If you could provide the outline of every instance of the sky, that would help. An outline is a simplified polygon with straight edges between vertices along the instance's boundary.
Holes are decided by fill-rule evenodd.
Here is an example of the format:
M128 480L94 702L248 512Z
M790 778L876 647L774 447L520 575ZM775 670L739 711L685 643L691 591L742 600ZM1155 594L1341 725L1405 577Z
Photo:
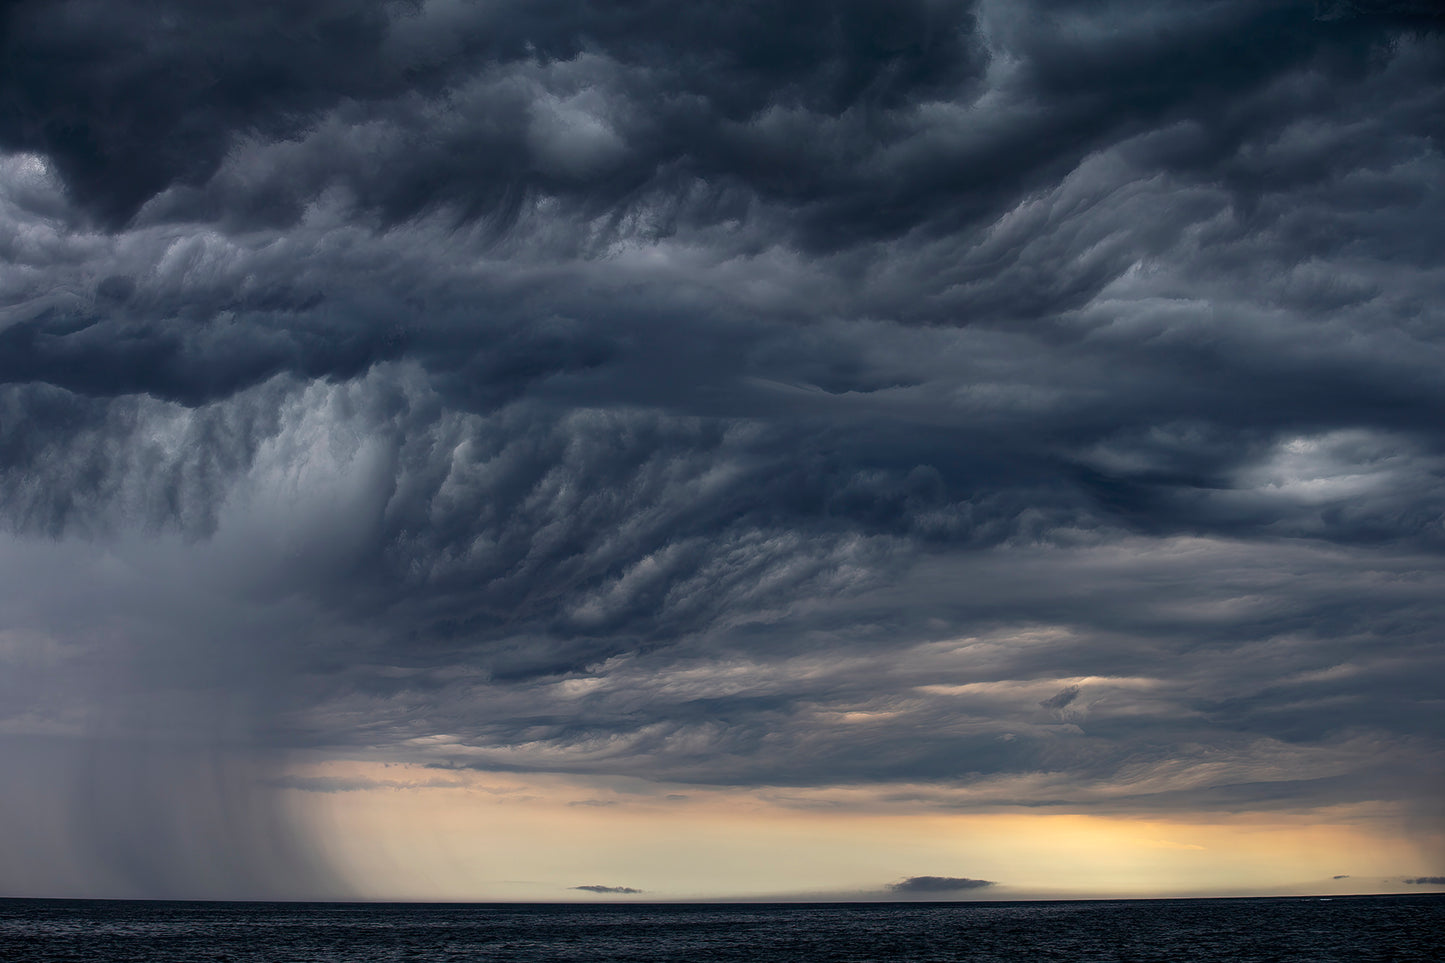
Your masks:
M0 896L470 900L975 899L1436 891L1445 888L1445 20L1426 0L978 0L695 0L298 0L284 4L152 0L8 0L0 5Z

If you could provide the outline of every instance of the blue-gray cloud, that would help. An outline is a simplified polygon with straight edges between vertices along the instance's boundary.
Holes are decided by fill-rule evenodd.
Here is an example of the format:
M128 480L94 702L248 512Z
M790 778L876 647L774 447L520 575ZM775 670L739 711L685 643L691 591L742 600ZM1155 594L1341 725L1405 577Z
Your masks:
M558 771L725 785L875 785L915 804L1141 811L1395 801L1429 816L1444 746L1437 707L1445 521L1442 349L1445 61L1434 7L1403 2L1159 3L1138 16L1077 2L720 4L334 2L256 5L17 0L0 9L0 564L0 739L30 761L38 738L70 769L123 782L171 876L145 877L145 844L101 850L118 892L178 891L201 871L143 767L97 766L93 738L244 748L264 785L290 753L365 747L424 765ZM246 846L277 832L257 802Z

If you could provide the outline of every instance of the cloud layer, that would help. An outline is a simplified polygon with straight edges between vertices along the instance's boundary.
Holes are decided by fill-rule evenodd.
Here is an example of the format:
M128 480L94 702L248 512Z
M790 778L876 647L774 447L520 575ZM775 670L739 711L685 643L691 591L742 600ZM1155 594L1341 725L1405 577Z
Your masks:
M251 5L18 0L0 7L0 515L9 533L0 548L0 731L30 760L37 740L199 740L218 752L370 754L436 766L536 770L724 785L884 784L941 806L1171 811L1394 801L1428 814L1440 790L1441 554L1445 547L1444 318L1441 19L1427 3L1155 3L1146 11L1082 2L613 3L301 2L276 12ZM143 771L112 767L139 800L154 792Z

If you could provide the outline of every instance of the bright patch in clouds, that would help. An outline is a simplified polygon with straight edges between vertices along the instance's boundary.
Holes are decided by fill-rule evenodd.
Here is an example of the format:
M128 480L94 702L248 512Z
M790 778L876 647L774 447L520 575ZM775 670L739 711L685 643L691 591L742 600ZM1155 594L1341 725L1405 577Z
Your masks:
M660 899L802 897L847 899L913 897L961 898L955 891L924 894L889 889L898 877L932 876L998 880L992 887L968 892L965 898L986 899L1341 891L1330 870L1350 867L1350 891L1392 891L1398 867L1419 864L1415 846L1395 837L1389 821L1357 806L1269 816L1110 817L1021 812L949 813L895 788L843 787L831 790L714 790L630 780L599 782L553 777L488 774L448 775L443 786L433 770L354 763L322 766L330 775L287 787L291 805L318 827L331 856L366 897L420 899L557 900L590 878L627 880L638 894L596 892L599 898Z

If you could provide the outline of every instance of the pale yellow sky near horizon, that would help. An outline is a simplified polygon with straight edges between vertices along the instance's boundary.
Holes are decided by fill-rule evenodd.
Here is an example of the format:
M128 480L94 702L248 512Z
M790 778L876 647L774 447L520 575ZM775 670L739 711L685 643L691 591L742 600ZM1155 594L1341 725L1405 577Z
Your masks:
M914 875L989 879L997 885L938 897L997 899L1426 892L1441 888L1403 883L1405 878L1432 875L1445 842L1388 805L1361 805L1283 812L1135 816L1023 811L953 812L907 798L908 786L795 790L660 786L645 781L431 769L401 764L333 762L304 769L281 793L360 899L499 901L614 899L890 898L889 884ZM594 895L575 886L631 887L641 893Z

